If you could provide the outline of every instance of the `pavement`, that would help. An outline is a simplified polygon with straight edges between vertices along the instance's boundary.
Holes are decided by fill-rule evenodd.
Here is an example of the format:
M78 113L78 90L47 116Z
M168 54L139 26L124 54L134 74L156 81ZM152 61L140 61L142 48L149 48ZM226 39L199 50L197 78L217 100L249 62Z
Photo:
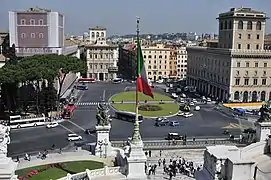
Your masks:
M72 146L74 143L67 142L67 135L70 133L75 133L83 137L82 143L87 142L96 142L96 135L89 135L84 133L86 129L94 127L96 124L96 105L78 105L71 120L66 120L59 125L58 127L50 129L43 127L22 128L22 129L11 130L11 143L8 148L9 156L16 156L23 155L27 152L33 152L44 151L44 149L50 149L54 143L57 148L62 148L68 146ZM214 105L201 105L201 110L193 113L195 115L190 118L176 117L167 118L172 121L178 121L181 125L177 127L171 127L167 126L163 127L158 127L154 126L155 123L153 119L146 118L140 125L140 129L143 140L157 140L165 139L168 133L173 132L179 133L181 135L187 135L187 137L200 137L204 138L217 137L226 137L222 135L225 126L233 135L239 135L241 131L239 121L219 112L214 110ZM124 92L127 87L134 86L134 84L124 83L120 84L102 83L97 83L93 84L89 84L89 89L84 91L79 91L78 96L78 103L99 102L103 99L107 102L110 97L115 94L120 92ZM132 136L133 128L133 123L128 122L116 119L113 119L111 125L112 126L110 134L111 140L127 140L127 138ZM162 89L153 89L156 91L164 93ZM114 111L109 112L114 114Z

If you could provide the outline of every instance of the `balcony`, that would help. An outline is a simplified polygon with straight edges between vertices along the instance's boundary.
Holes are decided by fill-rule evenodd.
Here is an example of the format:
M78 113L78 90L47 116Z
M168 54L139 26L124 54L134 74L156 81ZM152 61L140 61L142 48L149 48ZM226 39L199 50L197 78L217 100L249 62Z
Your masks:
M118 72L118 67L109 67L108 70L109 73L114 73Z

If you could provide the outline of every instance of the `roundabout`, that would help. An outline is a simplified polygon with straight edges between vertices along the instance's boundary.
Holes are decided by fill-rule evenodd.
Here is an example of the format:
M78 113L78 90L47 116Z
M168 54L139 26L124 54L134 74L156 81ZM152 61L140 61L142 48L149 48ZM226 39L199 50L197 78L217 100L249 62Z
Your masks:
M141 93L139 93L139 112L142 116L147 117L171 116L172 116L179 112L179 105L174 103L174 99L159 93L154 93L154 98L148 97ZM128 92L124 92L113 95L110 99L111 104L114 109L121 111L135 112L135 91L130 91Z

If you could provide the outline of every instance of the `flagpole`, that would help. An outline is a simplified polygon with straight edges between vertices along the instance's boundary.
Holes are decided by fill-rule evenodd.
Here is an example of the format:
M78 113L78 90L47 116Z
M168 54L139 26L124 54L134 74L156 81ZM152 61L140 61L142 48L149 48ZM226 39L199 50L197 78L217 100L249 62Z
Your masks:
M134 130L132 138L132 142L135 143L137 143L141 141L141 137L139 127L139 123L138 119L139 113L139 107L138 90L138 82L136 82L136 103L135 101L136 107L136 111L135 109L136 114L134 126ZM139 31L140 33L139 24L140 19L138 16L137 19L137 45L140 43L139 38ZM137 46L137 70L138 69L140 69L139 59L138 61L141 51L140 53L140 49L139 46ZM138 70L137 71L137 79L139 75L138 73Z

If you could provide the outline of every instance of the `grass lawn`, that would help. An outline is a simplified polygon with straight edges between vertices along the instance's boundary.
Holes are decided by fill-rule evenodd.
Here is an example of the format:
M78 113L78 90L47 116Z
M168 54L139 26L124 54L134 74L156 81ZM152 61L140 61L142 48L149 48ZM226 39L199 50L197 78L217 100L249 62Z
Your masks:
M119 102L124 101L135 101L135 91L131 91L127 92L122 92L112 96L111 101ZM138 97L139 95L139 101L146 101L144 100L151 101L162 101L160 100L168 101L172 101L173 99L167 96L157 93L154 92L154 99L150 98L152 97L147 96L140 92L139 91Z
M46 180L50 179L54 180L58 179L67 175L68 171L72 172L77 173L84 171L85 171L85 169L93 170L94 169L102 168L104 167L103 163L99 162L91 161L74 161L72 162L64 162L65 166L64 167L65 170L58 168L55 167L51 168L48 169L36 175L35 175L28 179L31 180ZM43 166L38 166L24 169L18 170L14 173L20 177L21 176L27 176L28 173L32 171L30 170L36 170L43 169L41 168L48 166L46 165L41 165Z
M159 111L140 111L139 109L139 113L145 117L154 117L165 116L172 115L178 112L179 110L179 105L177 104L154 104L159 106L163 109ZM112 104L113 107L119 110L124 111L135 112L135 104Z

